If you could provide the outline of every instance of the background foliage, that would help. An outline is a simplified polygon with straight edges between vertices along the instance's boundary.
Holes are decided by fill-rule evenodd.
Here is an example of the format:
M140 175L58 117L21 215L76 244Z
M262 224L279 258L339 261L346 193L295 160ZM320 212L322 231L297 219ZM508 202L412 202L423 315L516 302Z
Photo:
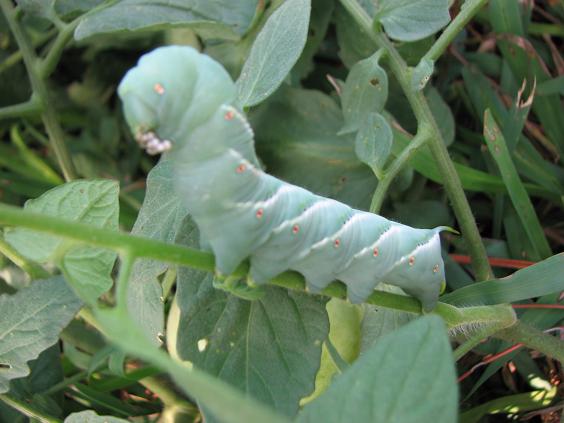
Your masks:
M564 259L562 254L564 122L562 118L564 10L563 2L407 0L219 0L207 1L0 0L0 224L0 360L0 421L94 422L145 421L284 421L417 421L472 422L521 417L546 422L558 422L562 413L562 303ZM169 162L143 155L128 132L115 91L118 82L141 54L163 44L191 44L222 63L237 82L239 107L246 111L255 132L257 150L267 172L315 192L417 227L452 225L463 233L443 237L448 287L436 314L420 317L418 303L386 287L359 308L342 301L342 286L332 285L322 297L306 294L298 276L285 274L275 280L261 300L249 302L213 288L210 256L182 247L198 247L198 231L173 192ZM540 263L517 272L488 264L487 255L506 265ZM513 327L513 314L504 303L513 303L519 318ZM118 229L153 241L124 236ZM471 256L472 267L460 262Z

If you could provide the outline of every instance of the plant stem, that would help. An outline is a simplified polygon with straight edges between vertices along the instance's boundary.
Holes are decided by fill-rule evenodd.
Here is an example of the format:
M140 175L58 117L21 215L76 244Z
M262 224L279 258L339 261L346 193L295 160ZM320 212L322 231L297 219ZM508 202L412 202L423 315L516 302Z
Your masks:
M458 346L454 352L454 356L455 360L459 360L461 358L475 347L494 334L499 331L507 327L511 326L516 323L516 317L511 325L500 325L493 323L492 325L483 327L476 331L472 332L471 336L466 339L462 344Z
M31 170L39 176L42 180L54 185L58 185L64 182L60 176L42 159L31 149L27 146L21 135L17 125L12 125L10 132L10 137L13 145L16 147L23 162L27 164Z
M532 349L536 350L561 362L564 363L564 343L556 337L546 334L540 330L521 321L519 321L514 325L498 332L494 336L497 338L513 343L522 343Z
M177 273L177 269L174 265L174 267L170 267L166 272L162 282L163 297L164 299L168 298L169 295L176 281Z
M46 79L51 75L59 61L65 47L72 38L74 31L80 20L81 19L76 19L71 22L63 26L57 36L46 57L41 62L39 68L39 74L41 78Z
M178 407L195 416L199 413L198 408L183 398L168 384L166 380L158 376L149 376L138 381L141 384L157 395L164 405L168 407Z
M430 136L430 134L425 131L418 131L417 133L410 143L390 165L384 172L384 177L379 182L373 196L370 208L370 212L375 213L379 213L390 185L393 180L402 169L416 150L427 142Z
M128 286L130 277L135 259L135 256L129 251L131 250L126 250L126 252L120 254L120 267L119 274L116 287L116 294L117 306L126 310L127 310Z
M19 50L9 56L0 63L0 74L8 69L21 61L23 57L22 52ZM42 45L48 40L56 34L56 29L52 27L52 29L44 33L37 37L37 38L33 44L33 48L36 48Z
M389 64L403 91L412 108L418 122L418 132L422 131L430 133L429 146L443 179L443 183L449 197L470 254L472 258L472 266L477 280L486 280L491 278L493 274L487 259L487 255L478 230L469 204L466 198L458 175L450 157L439 129L422 91L413 91L411 87L411 72L407 65L398 52L386 36L381 33L375 33L372 29L372 23L370 18L356 0L340 0L342 4L351 15L360 27L374 42L379 48L383 48L388 54Z
M95 227L50 216L30 212L17 207L0 204L0 223L23 227L58 236L80 243L97 246L114 250L124 257L139 258L143 257L186 266L207 271L215 271L214 258L212 254L186 247L162 242ZM514 321L514 313L510 306L488 306L459 309L447 304L440 303L434 311L442 317L450 328L456 328L472 324L492 324L501 320L503 328ZM422 309L419 301L412 297L377 291L368 298L367 302L378 306L420 314ZM273 279L271 283L284 288L305 291L305 280L299 273L288 271ZM321 292L330 297L346 298L346 287L341 282L334 282ZM234 277L246 277L248 270L248 264L244 263L233 273ZM118 299L122 298L124 287L121 274L118 286ZM130 265L124 264L124 279ZM85 313L89 309L83 309L80 313Z
M422 59L428 59L435 62L444 52L454 39L467 24L485 4L488 0L467 0L454 20L449 24Z
M126 234L121 232L98 228L81 223L27 211L20 208L0 203L0 223L12 226L20 226L69 239L87 245L99 246L113 250L121 254L132 253L136 258L143 257L191 267L201 270L212 271L214 267L214 258L211 254L190 248Z
M68 221L60 218L34 213L12 206L0 204L0 224L20 226L69 239L81 243L111 249L121 254L128 254L133 258L148 258L191 267L202 270L214 271L214 258L212 254L190 248L125 234L120 232L97 228L80 223ZM499 305L458 308L446 303L438 303L434 312L443 318L450 329L464 330L466 326L480 325L484 326L511 327L515 324L515 313L509 305ZM528 335L526 326L516 331L503 331L505 337L513 336L516 342L521 342L534 348L548 355L560 358L563 353L557 351L563 347L553 339L543 341L543 337L551 337L538 331ZM413 313L421 315L421 305L415 298L383 292L376 292L368 298L367 302L379 306ZM273 279L272 284L290 289L305 291L305 280L299 273L288 271ZM334 282L321 293L333 297L346 298L346 288L341 282ZM244 277L248 271L248 264L241 264L233 276ZM96 320L87 307L80 312L91 323ZM105 329L99 328L103 334Z
M32 98L27 101L18 104L7 106L0 108L0 120L5 119L9 119L17 117L27 118L32 117L39 115L42 111L42 107L40 103L37 98L32 96Z
M42 423L61 423L62 421L54 417L48 415L36 409L32 406L26 402L12 397L4 394L0 394L0 401L1 401L23 414L31 418L34 418L38 420Z
M43 115L43 122L54 150L60 167L66 181L72 180L76 178L76 172L69 153L64 142L64 133L58 122L56 114L53 108L48 106L49 101L47 100ZM45 90L45 94L47 97L47 93Z
M64 379L41 393L43 395L51 395L56 393L62 390L68 386L87 378L89 374L89 370L83 370L85 371L80 371L73 375Z
M41 75L41 65L29 41L17 20L17 10L12 4L12 0L0 0L0 7L20 49L28 74L33 91L32 98L36 98L43 111L42 117L54 151L64 176L67 181L75 178L76 173L69 154L64 142L64 134L59 124L51 102L48 89Z

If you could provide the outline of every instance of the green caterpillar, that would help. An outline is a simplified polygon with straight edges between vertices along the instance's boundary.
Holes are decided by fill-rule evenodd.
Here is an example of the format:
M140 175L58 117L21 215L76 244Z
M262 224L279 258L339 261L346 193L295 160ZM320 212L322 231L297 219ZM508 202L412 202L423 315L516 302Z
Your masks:
M201 247L215 253L217 273L230 275L244 259L250 259L250 278L258 286L288 269L303 273L310 292L318 292L336 279L346 284L349 299L354 303L362 302L371 294L378 283L383 282L400 287L407 293L419 299L425 311L433 310L445 279L439 233L444 228L416 229L317 195L264 173L260 168L255 154L252 130L244 116L233 106L237 88L222 66L210 58L189 47L171 46L157 49L143 56L136 67L130 70L121 82L118 91L123 102L126 119L140 145L153 155L167 151L172 160L175 176L175 189L191 214L201 233Z

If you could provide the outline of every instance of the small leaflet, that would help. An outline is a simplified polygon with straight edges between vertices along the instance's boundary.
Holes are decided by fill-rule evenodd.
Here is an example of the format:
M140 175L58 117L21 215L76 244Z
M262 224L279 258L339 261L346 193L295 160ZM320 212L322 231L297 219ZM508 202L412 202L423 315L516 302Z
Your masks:
M423 58L417 65L414 69L412 75L411 83L413 91L417 92L423 90L432 76L434 69L434 62L431 60Z

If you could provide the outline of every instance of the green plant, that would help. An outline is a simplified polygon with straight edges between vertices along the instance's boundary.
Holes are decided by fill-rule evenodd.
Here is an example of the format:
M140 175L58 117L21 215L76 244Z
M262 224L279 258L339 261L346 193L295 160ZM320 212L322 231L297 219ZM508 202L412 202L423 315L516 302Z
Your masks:
M0 420L17 421L27 416L40 421L80 421L86 417L108 421L88 409L120 419L141 415L149 421L193 421L201 412L207 419L223 421L429 421L455 422L460 411L454 364L471 371L479 354L502 352L471 387L463 380L461 392L471 394L509 358L534 377L525 380L535 390L520 397L508 395L463 412L460 419L472 422L505 406L511 413L545 407L556 394L531 356L512 344L521 344L561 362L564 347L557 337L541 332L561 323L562 254L553 255L545 234L559 236L561 216L563 124L559 118L561 79L549 76L561 59L549 37L542 45L528 5L500 0L467 0L450 23L447 0L356 1L258 0L153 3L139 0L70 2L63 0L45 2L0 0L1 11L11 35L3 33L9 46L0 70L9 81L18 79L22 59L31 84L0 84L11 100L0 111L4 126L0 160L4 204L0 204L0 252L7 257L0 298ZM450 223L449 200L462 237L449 237L450 250L469 254L475 282L453 260L447 260L447 292L431 315L421 316L420 302L395 291L376 290L361 307L344 303L345 286L335 281L316 296L305 293L303 277L290 271L273 278L263 298L248 302L212 287L213 255L197 250L197 229L173 191L172 163L163 159L149 172L146 191L139 181L154 164L132 142L114 95L115 85L141 53L163 43L193 44L221 62L235 78L240 101L256 133L258 154L272 174L354 206L389 215L418 227ZM491 270L486 252L540 262L509 276ZM484 53L471 46L475 40L463 30L473 18L481 31L493 30L500 54ZM474 215L485 221L492 241L480 236ZM561 4L541 10L559 20L564 18ZM79 75L60 66L80 62ZM243 263L233 276L244 277L249 269ZM36 196L22 208L11 205ZM459 346L452 352L448 337ZM479 151L486 144L491 154Z

